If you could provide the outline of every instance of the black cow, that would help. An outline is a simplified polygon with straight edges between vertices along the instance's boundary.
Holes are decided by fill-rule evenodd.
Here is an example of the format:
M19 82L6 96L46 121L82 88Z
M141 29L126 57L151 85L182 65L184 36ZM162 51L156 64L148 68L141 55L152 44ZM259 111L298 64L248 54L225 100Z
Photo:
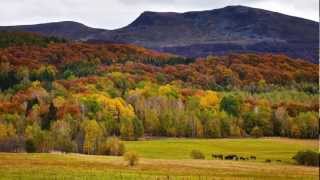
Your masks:
M271 160L270 159L266 159L265 162L270 163L271 163Z
M225 160L234 160L235 158L235 160L239 157L236 155L227 155L229 156L225 156Z
M256 160L256 156L250 156L251 161L252 160Z

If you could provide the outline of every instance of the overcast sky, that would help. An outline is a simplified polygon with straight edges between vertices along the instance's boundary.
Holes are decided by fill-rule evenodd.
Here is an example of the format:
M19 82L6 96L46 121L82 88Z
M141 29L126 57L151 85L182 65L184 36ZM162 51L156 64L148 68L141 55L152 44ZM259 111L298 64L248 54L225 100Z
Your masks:
M30 24L42 23L56 21L75 21L80 22L92 27L110 29L114 29L122 27L130 23L140 15L144 11L166 11L180 12L206 10L221 8L230 5L242 5L270 10L317 21L319 21L319 0L0 0L0 25L7 25Z

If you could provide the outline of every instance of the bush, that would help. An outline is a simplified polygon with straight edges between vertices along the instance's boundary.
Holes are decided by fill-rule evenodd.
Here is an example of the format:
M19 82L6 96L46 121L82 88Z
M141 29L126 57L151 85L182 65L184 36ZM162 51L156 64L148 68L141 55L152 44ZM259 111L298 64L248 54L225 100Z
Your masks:
M201 151L197 150L192 150L191 154L189 155L194 159L205 159L205 156Z
M68 153L72 152L76 152L76 143L72 141L67 137L64 139L56 139L56 141L54 146L54 150L55 150Z
M124 154L125 150L125 146L123 142L121 141L116 137L110 137L112 138L108 138L107 140L102 146L100 150L101 154L106 155L120 156Z
M133 166L137 164L139 160L139 157L137 153L135 152L126 152L124 155L124 160L127 161L129 166Z
M263 132L259 127L255 126L252 130L250 134L252 137L259 138L263 136Z
M318 153L314 151L309 150L305 151L301 151L297 152L297 153L293 158L297 163L301 165L312 166L319 166L319 153Z
M36 152L36 146L33 140L29 139L25 142L25 148L28 153L32 153Z

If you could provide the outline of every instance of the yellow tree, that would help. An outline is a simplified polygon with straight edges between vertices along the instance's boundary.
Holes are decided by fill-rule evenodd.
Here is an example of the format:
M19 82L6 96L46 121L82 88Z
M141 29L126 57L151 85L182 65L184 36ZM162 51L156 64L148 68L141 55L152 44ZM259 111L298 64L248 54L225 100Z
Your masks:
M217 106L219 102L219 98L217 93L213 91L212 91L208 90L210 91L205 91L204 95L200 96L200 105L204 108L211 108L213 109L217 107L215 106Z
M83 152L87 154L94 154L98 151L98 147L102 137L102 130L98 123L97 124L96 120L87 120L83 122L84 137Z
M3 140L8 139L6 138L14 137L16 135L16 131L12 124L7 124L9 125L3 124L0 123L0 141Z

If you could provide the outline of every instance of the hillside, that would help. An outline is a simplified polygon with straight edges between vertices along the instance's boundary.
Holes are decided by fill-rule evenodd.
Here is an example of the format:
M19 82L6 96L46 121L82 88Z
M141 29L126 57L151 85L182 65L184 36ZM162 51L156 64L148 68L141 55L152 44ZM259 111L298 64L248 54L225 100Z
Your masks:
M154 81L158 81L163 83L178 80L184 82L188 86L198 86L207 89L221 89L235 87L243 87L252 83L256 84L258 81L262 80L269 84L284 85L289 85L294 82L300 83L304 82L317 83L318 79L318 66L299 60L292 59L285 56L269 54L234 54L226 56L190 59L170 54L162 53L137 46L120 44L99 44L77 43L70 42L62 43L58 41L57 43L50 43L45 46L28 45L16 45L0 49L0 62L9 64L9 69L16 69L20 67L26 67L31 70L50 65L55 67L61 75L70 65L79 76L86 76L104 72L120 71L131 75L138 79L150 78ZM93 66L97 68L92 70L97 73L91 73L85 72ZM84 75L80 75L80 70L84 70ZM79 69L81 62L83 67ZM160 81L158 76L162 77Z
M6 26L0 27L0 31L11 31L15 32L17 31L28 32L39 33L48 36L52 36L76 40L87 40L84 38L88 38L92 35L101 32L105 30L88 27L80 23L69 21L64 21L62 22L57 22L41 24L32 25L12 26Z
M61 38L42 36L40 35L35 33L25 32L0 32L0 48L5 48L15 46L31 46L46 47L49 45L47 44L58 43L63 43L68 42L64 39L59 39Z
M241 6L230 6L220 9L206 11L179 13L169 12L165 13L153 12L145 12L139 16L136 20L127 26L116 30L105 30L90 28L78 23L72 22L63 22L26 26L0 27L0 30L18 30L35 32L77 40L103 41L112 42L131 43L158 50L190 57L197 57L211 55L224 55L231 52L236 53L250 53L254 52L284 54L293 58L299 58L307 60L314 63L318 63L318 56L319 52L318 43L319 32L318 29L319 23L303 19L269 11Z
M106 65L114 63L123 63L127 61L143 62L154 59L165 62L174 59L179 59L184 63L185 58L170 54L162 53L137 46L132 45L114 44L97 44L75 43L49 43L46 47L36 46L28 45L30 46L13 46L6 48L0 50L0 62L10 62L10 64L16 67L19 66L27 66L30 68L40 67L41 65L45 65L50 64L58 67L70 63L82 61L90 59L99 59L99 62Z
M32 34L10 33L3 36L9 39L16 37L12 43L3 43L7 46L0 49L0 151L11 152L47 152L56 151L106 155L122 155L125 151L118 138L125 140L135 140L146 137L171 137L216 138L278 136L300 138L318 138L318 115L319 106L318 97L318 65L281 55L265 54L233 54L225 56L209 56L205 58L190 59L170 54L161 53L134 45L114 44L93 44L81 42L47 41L47 38ZM110 143L116 143L117 152L111 151Z

